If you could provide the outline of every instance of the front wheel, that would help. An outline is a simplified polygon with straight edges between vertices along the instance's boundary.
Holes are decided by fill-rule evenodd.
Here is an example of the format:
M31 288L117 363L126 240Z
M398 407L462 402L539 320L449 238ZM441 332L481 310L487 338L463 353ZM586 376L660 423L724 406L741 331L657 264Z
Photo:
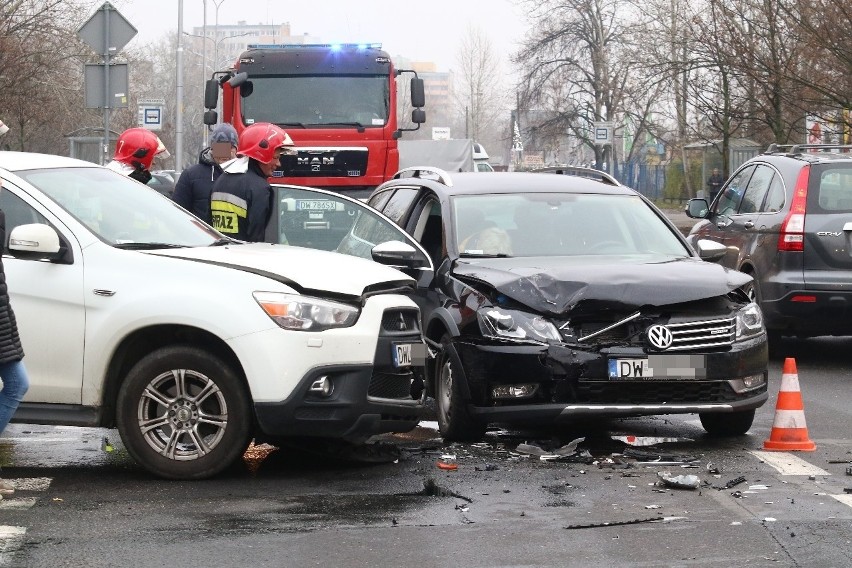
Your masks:
M246 389L234 370L226 363L208 352L189 346L177 346L160 349L149 354L136 363L128 374L119 392L117 404L117 427L130 456L151 473L167 479L201 479L215 475L234 463L244 452L250 440L252 413Z
M738 436L743 435L748 432L752 425L755 415L755 409L744 411L740 411L732 413L699 413L699 418L702 425L708 434L715 436Z
M449 335L445 335L441 340L442 349L438 355L434 368L435 399L439 430L444 439L448 441L478 441L484 436L487 425L471 416L467 409L466 403L461 394L461 364Z

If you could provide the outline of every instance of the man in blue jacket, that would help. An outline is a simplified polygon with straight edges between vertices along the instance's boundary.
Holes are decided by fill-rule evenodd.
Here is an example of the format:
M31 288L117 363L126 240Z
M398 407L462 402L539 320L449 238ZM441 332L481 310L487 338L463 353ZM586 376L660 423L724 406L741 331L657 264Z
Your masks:
M221 164L235 158L238 145L238 136L234 127L229 124L219 124L212 131L210 135L210 146L204 149L199 156L199 162L184 171L179 177L172 197L174 201L209 224L213 224L210 208L210 198L214 182L222 173Z

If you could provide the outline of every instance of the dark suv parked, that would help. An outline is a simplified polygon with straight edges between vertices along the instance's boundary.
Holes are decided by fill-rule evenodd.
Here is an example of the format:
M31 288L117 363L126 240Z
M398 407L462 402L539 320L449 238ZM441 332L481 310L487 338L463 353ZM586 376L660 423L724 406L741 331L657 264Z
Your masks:
M771 338L783 336L852 335L852 184L852 146L807 145L781 146L771 145L767 152L748 161L736 170L710 205L703 199L690 200L686 208L687 215L702 220L692 228L687 240L694 244L700 239L710 239L726 245L728 251L720 263L752 275L755 283L749 292L762 308L766 327Z

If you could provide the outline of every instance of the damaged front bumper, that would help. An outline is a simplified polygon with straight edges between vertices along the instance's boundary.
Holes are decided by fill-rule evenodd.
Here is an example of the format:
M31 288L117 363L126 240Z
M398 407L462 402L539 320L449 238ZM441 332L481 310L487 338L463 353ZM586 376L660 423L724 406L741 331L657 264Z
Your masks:
M761 407L768 398L767 344L763 334L721 350L672 355L651 353L658 366L661 361L674 361L666 373L655 372L650 378L610 378L610 361L639 361L650 358L648 353L638 346L594 346L525 344L473 337L457 337L453 343L462 363L471 414L491 422L553 422L583 416L622 416L741 411ZM684 354L691 365L684 369Z

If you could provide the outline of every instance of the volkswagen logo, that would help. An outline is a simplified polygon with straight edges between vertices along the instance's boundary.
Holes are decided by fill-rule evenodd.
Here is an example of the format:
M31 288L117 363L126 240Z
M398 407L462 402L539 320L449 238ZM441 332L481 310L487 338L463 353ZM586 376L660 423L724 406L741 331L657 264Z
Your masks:
M657 349L664 350L671 346L673 339L673 334L665 325L654 325L647 329L647 336L651 345Z

